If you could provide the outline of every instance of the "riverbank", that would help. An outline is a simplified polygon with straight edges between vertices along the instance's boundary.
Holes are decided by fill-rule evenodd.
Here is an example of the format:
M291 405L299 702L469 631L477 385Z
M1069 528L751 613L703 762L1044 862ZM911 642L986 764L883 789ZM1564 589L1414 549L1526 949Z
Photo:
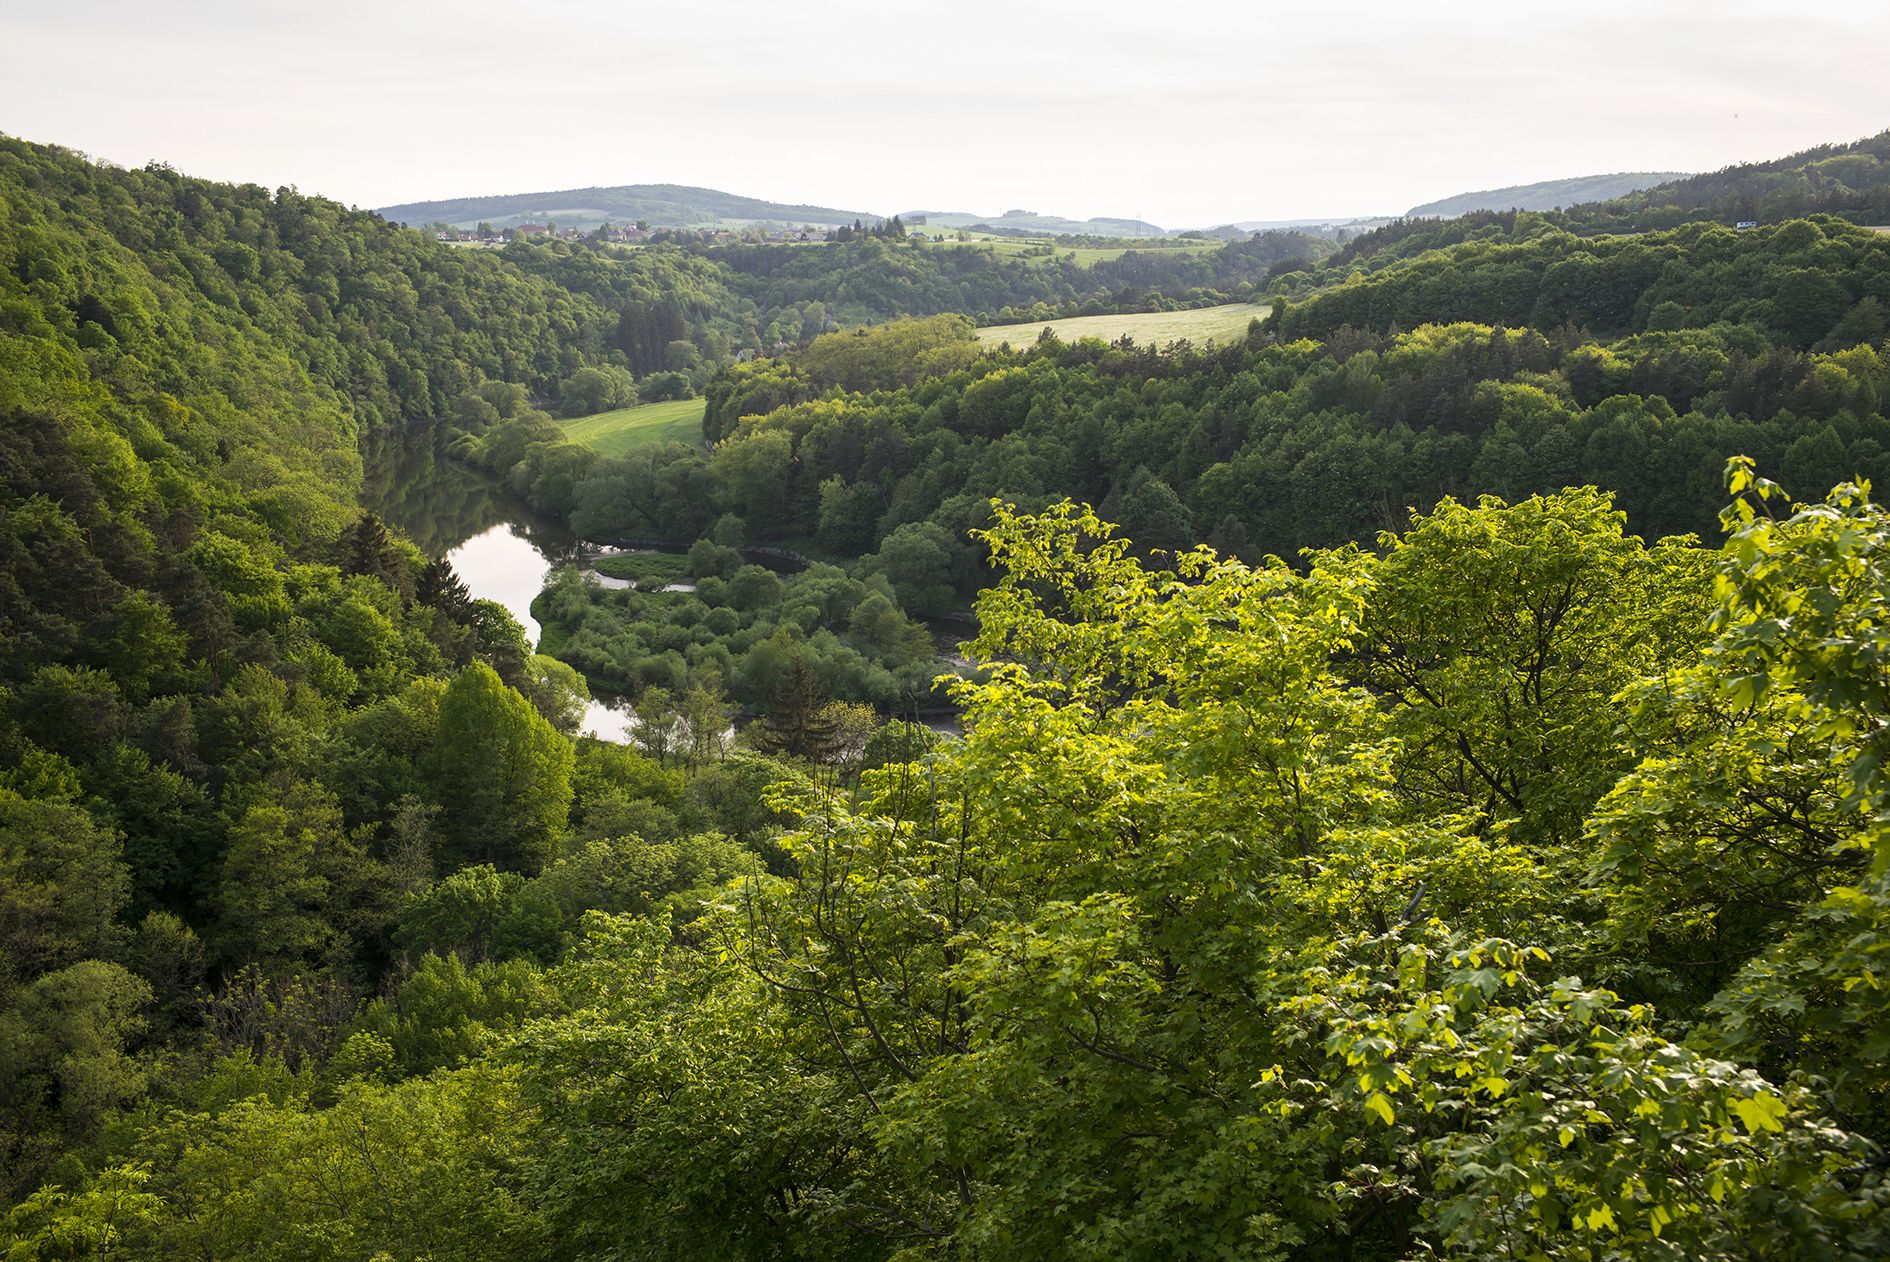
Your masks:
M363 439L364 506L413 540L430 555L444 555L474 598L496 601L518 620L536 651L545 649L546 627L533 608L558 570L575 567L600 588L618 591L634 589L660 595L695 596L698 585L677 567L633 566L614 574L598 569L601 561L655 556L682 557L689 548L669 541L626 538L591 540L581 538L561 521L532 509L497 478L447 454L444 432L436 430L376 431ZM628 698L602 687L586 672L593 699L582 721L582 734L620 743L630 740L636 721ZM958 644L975 633L975 622L965 613L920 621L931 640L942 674L971 669ZM816 560L794 549L762 545L739 549L743 560L784 577L807 571ZM901 714L941 731L957 731L957 708L934 701L901 710ZM644 582L672 569L675 575L646 587Z

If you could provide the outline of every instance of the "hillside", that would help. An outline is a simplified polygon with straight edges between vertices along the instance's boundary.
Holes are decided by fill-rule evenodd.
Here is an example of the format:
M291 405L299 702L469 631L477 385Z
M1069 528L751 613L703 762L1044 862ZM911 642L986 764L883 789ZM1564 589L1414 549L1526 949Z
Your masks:
M1890 131L1855 142L1822 146L1770 161L1743 164L1650 187L1609 200L1575 205L1562 210L1472 209L1451 218L1408 216L1365 233L1345 245L1330 261L1334 269L1374 268L1474 240L1499 240L1535 233L1546 225L1585 235L1650 232L1702 221L1732 227L1742 224L1770 225L1813 215L1831 215L1865 227L1890 224Z
M1243 239L1256 232L1294 231L1335 241L1347 239L1383 226L1393 221L1385 217L1262 221L1241 221L1219 225L1205 230L1208 235L1231 240Z
M510 618L450 587L437 569L359 510L360 434L370 426L430 420L476 385L507 408L586 360L577 345L598 320L594 304L525 276L496 256L473 257L320 198L91 163L68 151L0 137L0 1060L0 1201L23 1197L64 1155L67 1182L83 1169L73 1157L117 1112L165 1089L163 1063L206 1047L205 1001L238 974L275 993L365 994L381 975L388 911L406 896L388 864L402 789L338 769L377 746L358 726L400 710L428 746L477 731L534 763L535 788L511 776L511 790L551 807L569 798L571 746L515 688L535 688L528 647ZM486 769L413 746L396 755L422 816L450 810L467 778L494 785ZM417 832L419 866L458 866L491 826L528 847L544 833L489 799L500 815ZM15 1217L0 1215L0 1251L21 1257ZM263 1045L208 1036L213 1058ZM454 707L485 710L455 732ZM257 1256L236 1245L211 1254Z
M1832 214L1860 224L1890 224L1890 130L1854 142L1824 145L1773 160L1733 165L1715 172L1692 176L1570 211L1571 222L1585 231L1645 230L1705 219L1731 224L1743 221L1772 222L1816 213Z
M1890 302L1890 238L1838 220L1796 221L1741 231L1707 223L1636 235L1585 236L1545 229L1526 214L1485 224L1474 240L1400 259L1385 255L1369 276L1277 306L1269 326L1284 337L1328 338L1347 327L1383 330L1462 321L1553 329L1567 325L1605 335L1703 328L1724 322L1796 349L1834 349L1881 339Z
M1459 194L1414 207L1405 213L1408 218L1438 217L1447 218L1478 210L1550 210L1615 198L1653 186L1687 178L1686 173L1666 172L1641 172L1577 177Z
M653 227L710 227L762 222L789 224L835 225L878 221L880 215L811 205L778 203L704 188L667 184L644 184L438 200L387 206L377 212L390 221L415 226L444 222L469 229L485 222L499 228L554 219L558 225L590 230L606 222L622 225L644 220Z

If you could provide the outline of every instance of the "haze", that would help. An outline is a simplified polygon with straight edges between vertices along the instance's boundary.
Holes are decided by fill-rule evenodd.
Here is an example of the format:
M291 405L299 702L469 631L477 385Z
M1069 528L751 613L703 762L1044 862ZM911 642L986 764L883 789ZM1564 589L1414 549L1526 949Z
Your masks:
M1341 8L1251 3L1031 5L465 3L416 9L354 0L291 9L221 0L186 7L106 1L68 10L10 4L0 18L10 75L0 82L0 130L133 166L157 160L202 177L295 186L364 207L435 198L641 182L699 184L758 197L874 211L1028 209L1071 216L1136 215L1173 228L1242 220L1388 213L1464 190L1623 170L1704 170L1875 133L1890 124L1879 68L1890 55L1890 9L1879 0L1841 0L1814 8L1778 3L1593 3L1534 13L1521 5L1360 3Z

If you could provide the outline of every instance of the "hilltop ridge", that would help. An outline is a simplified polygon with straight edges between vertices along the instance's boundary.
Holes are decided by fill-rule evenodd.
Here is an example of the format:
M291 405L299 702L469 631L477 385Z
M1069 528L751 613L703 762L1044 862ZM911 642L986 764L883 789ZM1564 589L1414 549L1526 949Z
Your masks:
M759 222L829 225L879 221L880 215L815 205L781 203L694 186L660 183L625 185L422 201L382 207L376 212L391 221L419 227L439 222L470 228L486 222L498 229L554 219L561 226L591 229L606 222L633 223L642 219L654 227L698 227Z
M1415 206L1405 213L1410 218L1439 217L1448 218L1480 210L1553 210L1586 203L1609 200L1656 186L1689 178L1685 172L1637 172L1574 177L1458 194Z

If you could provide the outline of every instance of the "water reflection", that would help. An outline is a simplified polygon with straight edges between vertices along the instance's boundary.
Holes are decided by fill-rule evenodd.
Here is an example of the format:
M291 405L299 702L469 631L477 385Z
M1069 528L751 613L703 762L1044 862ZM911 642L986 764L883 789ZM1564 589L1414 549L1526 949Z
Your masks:
M543 629L530 613L531 602L544 588L552 570L580 559L582 542L560 522L535 512L499 480L444 455L442 434L434 429L378 430L364 438L364 506L411 537L429 556L444 553L473 596L498 602L517 618L535 647ZM634 719L622 700L607 698L591 702L581 729L585 734L620 743L626 741Z
M442 430L415 427L374 431L363 439L364 505L413 539L430 557L444 554L474 597L500 602L520 622L535 647L543 633L529 608L555 569L612 553L630 554L639 548L590 548L561 522L538 513L497 478L447 456ZM605 696L591 702L581 729L584 733L622 744L636 723L625 699ZM954 670L970 670L957 645L976 629L961 619L942 619L929 625L940 654ZM743 558L785 574L803 568L805 561L765 549L747 549ZM958 732L956 713L914 715L936 731ZM633 583L593 573L591 577L608 587L631 587ZM693 591L693 583L665 586L668 591Z

